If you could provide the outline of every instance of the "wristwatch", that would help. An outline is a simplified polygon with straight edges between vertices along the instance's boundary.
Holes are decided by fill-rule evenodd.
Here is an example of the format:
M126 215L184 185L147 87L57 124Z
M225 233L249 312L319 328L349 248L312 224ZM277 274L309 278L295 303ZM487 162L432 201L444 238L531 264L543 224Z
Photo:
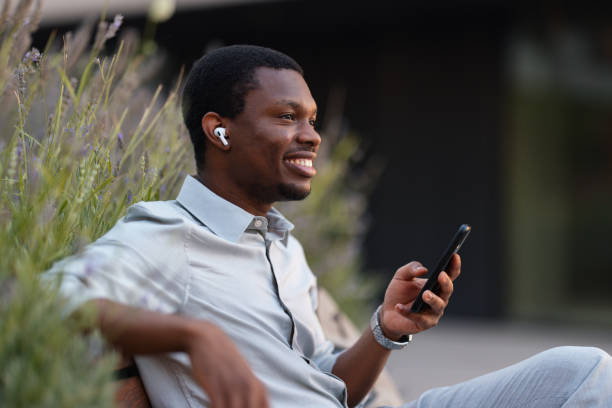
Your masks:
M370 320L370 327L372 331L374 337L377 342L382 346L387 349L392 350L396 350L404 348L408 343L412 341L412 335L405 335L400 338L399 341L394 341L390 339L385 336L380 325L380 320L379 316L382 305L380 305L376 310L372 316Z

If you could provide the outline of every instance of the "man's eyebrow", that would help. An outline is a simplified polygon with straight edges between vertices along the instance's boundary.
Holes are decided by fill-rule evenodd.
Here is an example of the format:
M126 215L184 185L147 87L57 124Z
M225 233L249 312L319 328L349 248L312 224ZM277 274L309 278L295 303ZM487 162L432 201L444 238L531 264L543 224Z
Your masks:
M303 106L297 102L292 100L279 100L278 102L274 103L274 105L281 106L286 106L291 107L291 108L296 110L304 108L303 107ZM317 108L316 105L313 113L316 115L317 113Z
M280 100L273 104L277 105L288 106L292 108L297 109L301 107L302 106L298 103L294 101L290 100Z

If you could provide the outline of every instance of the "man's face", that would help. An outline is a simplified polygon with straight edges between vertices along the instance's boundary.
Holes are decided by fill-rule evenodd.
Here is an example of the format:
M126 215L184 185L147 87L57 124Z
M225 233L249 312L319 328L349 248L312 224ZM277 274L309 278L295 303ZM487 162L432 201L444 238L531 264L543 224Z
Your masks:
M312 178L316 173L313 162L321 140L314 128L317 110L316 104L303 77L296 71L285 69L258 68L254 73L258 86L246 94L243 112L229 122L228 130L231 141L231 151L227 158L231 160L231 179L235 187L245 192L250 198L260 203L271 203L282 200L297 200L305 198L310 192Z

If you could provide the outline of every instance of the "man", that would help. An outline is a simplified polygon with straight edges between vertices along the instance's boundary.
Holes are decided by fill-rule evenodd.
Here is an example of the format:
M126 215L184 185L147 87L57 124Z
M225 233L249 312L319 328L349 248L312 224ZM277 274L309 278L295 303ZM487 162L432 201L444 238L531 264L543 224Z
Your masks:
M271 206L277 201L302 199L308 195L316 171L313 165L321 139L314 127L318 110L298 64L286 55L263 47L235 46L215 50L196 62L186 82L182 110L194 147L198 174L187 178L176 201L137 203L106 235L88 247L83 254L56 264L52 273L63 273L61 290L71 298L73 308L89 301L98 303L98 325L107 338L124 353L134 355L153 406L174 407L352 407L364 399L393 349L405 347L412 335L436 325L447 305L460 270L460 259L456 254L447 272L440 275L441 294L425 293L424 300L432 308L420 314L410 313L410 306L424 282L420 277L427 271L418 261L399 267L387 289L383 303L373 316L372 325L350 349L338 354L324 337L316 315L316 283L297 240L289 234L293 226ZM563 348L544 353L513 367L458 386L430 391L408 406L432 407L453 406L553 406L590 402L610 401L611 357L597 349Z

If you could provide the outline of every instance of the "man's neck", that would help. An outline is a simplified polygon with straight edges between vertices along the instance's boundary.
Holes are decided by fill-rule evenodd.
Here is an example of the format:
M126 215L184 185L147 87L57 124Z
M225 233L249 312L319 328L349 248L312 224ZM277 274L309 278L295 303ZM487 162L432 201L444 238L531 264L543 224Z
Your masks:
M255 216L266 216L272 207L273 203L259 203L246 197L244 192L232 189L226 187L231 183L221 182L211 177L206 177L205 172L199 172L193 177L214 193L219 196Z

